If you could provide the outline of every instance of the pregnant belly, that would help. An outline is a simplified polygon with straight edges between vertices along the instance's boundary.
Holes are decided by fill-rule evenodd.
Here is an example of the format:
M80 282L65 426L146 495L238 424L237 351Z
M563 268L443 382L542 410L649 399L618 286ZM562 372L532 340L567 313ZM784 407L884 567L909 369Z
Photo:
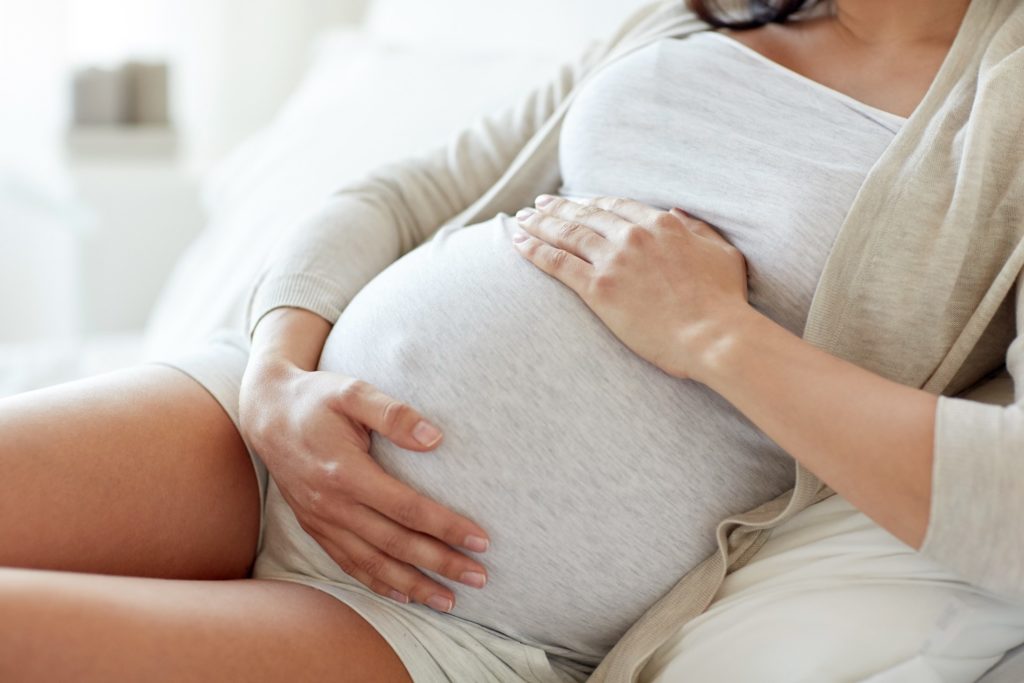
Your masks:
M573 292L520 257L510 242L514 221L501 213L487 222L438 233L432 240L404 256L369 283L347 307L326 341L320 367L362 379L421 411L446 433L441 446L429 453L408 452L373 433L371 453L389 473L478 523L491 534L491 549L479 558L489 568L489 584L480 591L434 576L456 592L455 614L556 654L594 665L635 620L714 548L714 525L723 516L751 508L791 486L792 466L788 458L724 399L697 382L671 377L629 351Z

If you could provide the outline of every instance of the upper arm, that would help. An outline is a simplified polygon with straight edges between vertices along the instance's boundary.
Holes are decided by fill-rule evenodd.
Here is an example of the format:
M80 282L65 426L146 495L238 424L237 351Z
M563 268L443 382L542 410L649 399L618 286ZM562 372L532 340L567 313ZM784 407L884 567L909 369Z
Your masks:
M249 292L245 314L246 328L250 336L263 315L276 307L291 306L312 311L334 323L347 303L367 282L402 255L427 240L439 226L468 208L499 180L517 156L580 82L610 49L614 38L592 41L577 58L559 66L551 76L505 108L482 115L429 151L375 168L360 179L336 190L325 202L289 228L272 251Z

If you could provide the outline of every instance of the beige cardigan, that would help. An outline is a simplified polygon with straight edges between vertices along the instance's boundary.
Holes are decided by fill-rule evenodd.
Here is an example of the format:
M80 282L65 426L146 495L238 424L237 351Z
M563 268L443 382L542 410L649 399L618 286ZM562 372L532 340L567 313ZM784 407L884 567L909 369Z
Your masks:
M838 234L813 298L803 338L818 347L900 383L940 394L936 418L932 511L922 552L984 588L1024 598L1024 335L1015 336L1024 318L1024 5L1019 0L973 0L951 49L924 99L867 176ZM558 137L563 115L582 83L604 65L650 42L710 28L677 0L660 0L635 11L609 38L592 43L583 55L509 109L481 118L429 153L384 166L336 192L329 203L347 218L341 221L315 213L284 236L251 292L246 320L249 333L264 314L277 306L301 306L333 322L364 283L444 225L468 225L530 205L538 194L556 192L559 186ZM764 543L772 528L832 492L799 464L794 490L748 513L722 521L718 528L719 551L691 572L635 623L595 671L590 681L632 681L653 651L682 624L707 608L727 572L744 564ZM1016 403L1006 406L984 404L953 396L1002 368L1004 363L1014 379Z

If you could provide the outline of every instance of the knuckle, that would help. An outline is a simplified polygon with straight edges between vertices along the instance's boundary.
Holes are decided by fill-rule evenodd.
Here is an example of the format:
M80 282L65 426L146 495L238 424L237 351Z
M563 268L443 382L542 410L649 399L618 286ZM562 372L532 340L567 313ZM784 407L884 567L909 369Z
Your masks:
M568 255L564 250L558 249L553 249L548 252L547 259L551 267L556 270L561 269L566 263Z
M446 554L437 564L436 571L439 574L453 579L458 580L463 571L462 566L462 561L456 556Z
M557 232L558 239L566 243L570 243L577 239L584 228L580 223L572 221L562 223Z
M323 497L321 491L314 489L312 489L306 493L306 508L312 515L319 516L321 515L323 507Z
M365 572L370 576L383 580L388 561L387 557L379 552L371 551L358 560L358 568Z
M325 494L349 496L353 477L349 476L349 469L336 460L328 460L320 465L318 483L320 488L313 491L319 500Z
M468 533L463 530L460 521L456 519L451 519L444 522L440 527L440 534L436 537L441 539L452 545L461 546Z
M360 571L356 565L347 554L338 554L333 557L335 562L343 572L351 576Z
M431 597L438 594L445 595L445 590L437 584L425 580L414 584L408 594L417 602L425 604Z
M609 208L613 212L618 212L625 209L627 203L625 199L620 197L613 197L607 199Z
M623 237L626 244L632 246L638 246L646 244L651 234L645 229L643 227L634 225L625 230Z
M575 213L577 218L582 221L586 221L593 218L602 211L596 206L587 204L579 206Z
M339 388L335 397L335 405L342 411L348 411L354 408L362 400L367 385L362 380L354 378L348 378Z
M354 523L353 516L355 510L352 506L346 505L340 505L335 508L332 523L336 526L347 529L352 528Z
M667 212L663 212L658 214L654 220L654 225L659 228L668 229L678 229L679 225L679 219Z
M393 532L386 535L380 545L381 550L392 557L399 558L403 558L408 550L408 544L406 538L401 534L397 532Z
M560 197L556 197L546 205L545 205L543 210L547 213L556 214L566 205L566 200Z
M417 528L423 517L423 512L419 503L414 500L404 500L395 505L393 517L399 524L408 528Z
M600 272L593 277L591 281L592 290L599 295L606 295L615 289L616 285L616 280L615 276L607 272Z
M338 495L349 497L352 492L352 488L353 478L348 476L347 470L336 463L332 463L333 466L324 467L323 476L324 486L326 490Z
M383 407L381 418L383 428L389 432L399 427L411 411L409 407L400 401L393 399L389 399Z

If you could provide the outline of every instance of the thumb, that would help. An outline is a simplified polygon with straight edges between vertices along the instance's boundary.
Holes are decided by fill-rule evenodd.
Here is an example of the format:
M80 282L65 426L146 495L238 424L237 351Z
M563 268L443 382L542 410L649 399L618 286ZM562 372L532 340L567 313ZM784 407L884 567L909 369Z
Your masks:
M400 447L412 450L432 450L442 441L442 433L438 428L422 417L420 413L407 404L384 393L368 383L357 379L347 382L339 392L332 406L335 410L387 438Z

